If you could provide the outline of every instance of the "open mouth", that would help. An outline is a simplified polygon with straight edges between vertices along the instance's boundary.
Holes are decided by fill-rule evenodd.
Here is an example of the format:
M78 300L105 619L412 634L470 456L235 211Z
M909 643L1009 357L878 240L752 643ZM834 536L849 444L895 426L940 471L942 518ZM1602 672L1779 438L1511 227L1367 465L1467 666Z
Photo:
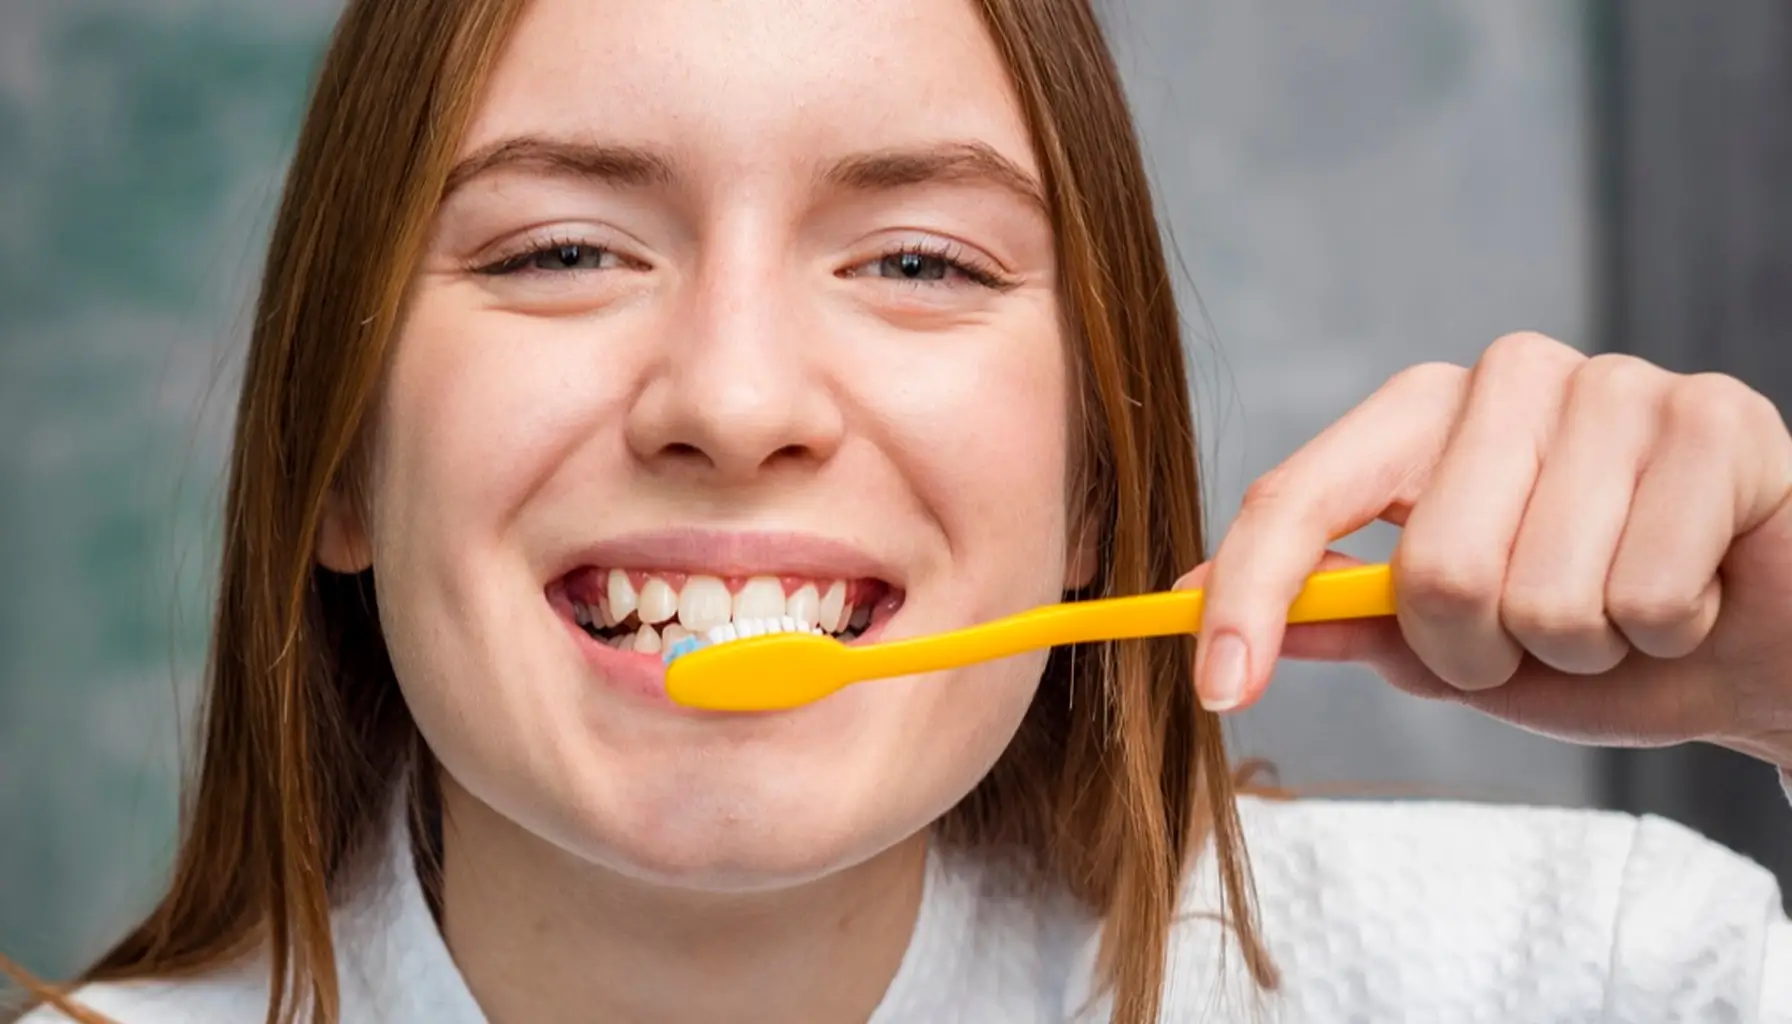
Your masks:
M561 615L594 640L620 651L656 656L681 640L735 622L783 620L786 630L814 632L850 642L872 632L901 608L903 592L884 581L870 578L830 579L772 575L730 576L620 568L583 567L566 574L549 587L549 598Z

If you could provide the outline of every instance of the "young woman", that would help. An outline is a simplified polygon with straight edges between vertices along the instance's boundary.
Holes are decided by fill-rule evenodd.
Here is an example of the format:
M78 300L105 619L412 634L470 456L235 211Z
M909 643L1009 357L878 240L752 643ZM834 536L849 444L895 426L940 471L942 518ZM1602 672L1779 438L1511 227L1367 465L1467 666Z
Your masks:
M1775 409L1732 379L1677 375L1520 334L1495 343L1476 367L1424 366L1401 375L1255 487L1223 544L1204 561L1186 384L1165 262L1122 92L1086 0L357 2L345 12L307 119L273 240L239 408L201 770L172 883L156 909L64 995L47 990L27 1021L215 1022L876 1021L1200 1020L1780 1020L1792 1015L1792 935L1767 873L1668 824L1593 813L1235 799L1215 713L1255 701L1279 656L1367 660L1397 686L1569 739L1625 745L1705 740L1792 765L1792 441ZM798 712L753 716L696 715L667 702L654 651L682 630L775 607L866 643L954 628L1063 597L1144 592L1183 584L1212 590L1199 651L1192 641L1101 646L856 687ZM1334 540L1379 517L1400 522L1398 620L1284 631L1285 605Z

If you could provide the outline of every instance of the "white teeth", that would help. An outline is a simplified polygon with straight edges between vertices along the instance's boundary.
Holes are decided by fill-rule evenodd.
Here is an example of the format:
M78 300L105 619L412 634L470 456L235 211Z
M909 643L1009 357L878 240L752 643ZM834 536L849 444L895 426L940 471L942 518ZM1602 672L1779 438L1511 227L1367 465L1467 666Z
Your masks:
M573 603L572 616L580 627L608 632L623 623L639 623L642 628L602 640L619 649L655 654L682 640L714 634L719 628L727 630L732 638L782 632L838 634L848 630L865 630L872 616L871 606L856 607L848 603L846 581L804 582L786 597L782 580L774 576L757 576L746 580L737 593L730 593L727 584L719 577L696 574L687 576L682 590L677 590L663 577L648 574L638 591L624 569L609 570L603 592L590 603Z
M787 598L783 611L787 617L800 622L806 626L813 626L820 621L821 600L814 584L804 584Z
M694 575L689 578L679 597L678 617L680 624L693 632L703 632L728 622L733 612L733 597L721 580L710 576Z
M813 621L827 631L837 633L844 624L846 587L843 581L834 581L828 587L824 595L820 598L817 616Z
M635 635L632 648L636 653L658 654L662 648L661 637L651 624L641 627Z
M637 595L632 584L624 571L617 569L610 572L607 585L607 596L610 614L616 622L620 622L637 608Z
M786 601L783 586L779 580L769 577L753 577L747 581L733 598L732 617L734 621L774 617L784 614Z
M638 595L637 613L643 622L651 624L658 624L671 619L679 612L680 598L667 582L658 577L650 577L642 587Z
M786 633L801 633L817 635L825 635L818 627L806 625L789 616L744 619L722 624L707 631L704 635L704 640L711 645L719 644L741 639Z

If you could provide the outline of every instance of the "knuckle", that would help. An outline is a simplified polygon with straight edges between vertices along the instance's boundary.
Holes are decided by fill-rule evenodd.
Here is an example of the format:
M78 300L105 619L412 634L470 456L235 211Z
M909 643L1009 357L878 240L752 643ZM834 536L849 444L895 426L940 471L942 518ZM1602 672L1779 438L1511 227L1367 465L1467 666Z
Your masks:
M1603 637L1609 628L1604 608L1597 594L1590 600L1548 588L1527 588L1506 593L1501 600L1501 621L1510 632L1527 640L1539 641L1552 638L1590 638Z
M1668 580L1615 584L1606 597L1606 607L1611 618L1627 630L1638 630L1653 634L1674 632L1699 618L1702 601L1702 591Z
M1665 402L1665 415L1670 426L1676 433L1696 441L1724 442L1747 430L1760 413L1760 403L1764 398L1734 377L1719 373L1700 373L1679 378L1669 390Z
M1666 372L1642 359L1628 354L1602 353L1587 360L1576 373L1571 386L1576 394L1601 404L1635 404L1649 400L1659 393L1670 376Z
M1398 563L1396 587L1404 604L1422 618L1449 620L1467 617L1483 612L1497 603L1503 575L1503 566L1497 559L1464 557L1460 554L1435 554L1421 550L1403 554Z
M1503 335L1488 346L1482 357L1481 364L1486 371L1499 375L1510 374L1529 376L1539 373L1562 373L1586 362L1587 357L1576 349L1538 332L1524 331Z
M1255 479L1245 488L1241 500L1241 514L1258 516L1294 502L1294 487L1287 469L1278 466Z

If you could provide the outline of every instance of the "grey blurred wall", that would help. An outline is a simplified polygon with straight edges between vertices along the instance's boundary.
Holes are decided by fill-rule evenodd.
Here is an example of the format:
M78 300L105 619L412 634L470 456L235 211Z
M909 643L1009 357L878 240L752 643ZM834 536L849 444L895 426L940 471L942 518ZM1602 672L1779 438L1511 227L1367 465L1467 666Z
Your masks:
M73 970L145 904L170 853L181 716L202 662L214 505L250 287L306 84L335 9L333 0L7 0L0 8L0 437L0 562L10 575L0 598L0 948L51 974ZM1592 336L1589 164L1580 4L1563 0L1282 0L1125 0L1107 5L1171 230L1211 320L1187 291L1216 529L1231 515L1243 486L1404 365L1427 358L1469 359L1499 332L1524 327L1579 341ZM1289 783L1414 783L1466 795L1584 804L1595 797L1586 754L1390 693L1360 671L1288 667L1263 707L1244 716L1235 730L1244 752L1273 758ZM1356 553L1386 555L1389 534L1371 531Z
M1184 307L1191 333L1215 537L1230 519L1245 487L1407 364L1438 359L1467 363L1501 333L1532 328L1585 348L1598 331L1595 145L1588 80L1587 5L1575 0L1379 0L1371 5L1338 0L1118 0L1110 16L1170 230L1186 265ZM1270 759L1292 786L1347 784L1491 799L1588 805L1600 796L1592 753L1393 691L1362 669L1287 664L1263 704L1240 717L1233 732L1240 752ZM1363 558L1386 558L1396 534L1374 526L1342 547Z

